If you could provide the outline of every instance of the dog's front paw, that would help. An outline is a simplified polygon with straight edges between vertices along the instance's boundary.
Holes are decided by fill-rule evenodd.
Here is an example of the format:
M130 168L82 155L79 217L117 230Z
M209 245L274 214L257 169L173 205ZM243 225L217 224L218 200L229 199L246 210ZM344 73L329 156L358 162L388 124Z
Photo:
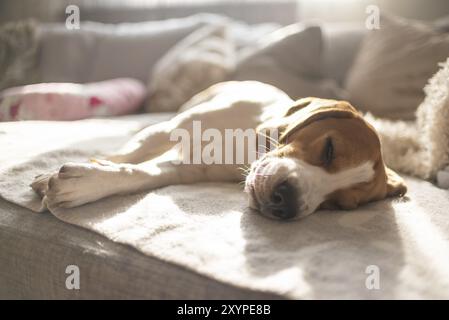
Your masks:
M69 163L64 165L60 168L59 172L51 176L48 181L48 189L45 194L48 206L51 207L71 208L95 201L108 195L114 186L108 179L111 173L115 172L114 168L106 166L103 164L81 163Z
M48 190L48 182L50 178L55 174L51 173L48 173L46 174L42 174L35 177L33 182L29 185L42 199L44 197Z

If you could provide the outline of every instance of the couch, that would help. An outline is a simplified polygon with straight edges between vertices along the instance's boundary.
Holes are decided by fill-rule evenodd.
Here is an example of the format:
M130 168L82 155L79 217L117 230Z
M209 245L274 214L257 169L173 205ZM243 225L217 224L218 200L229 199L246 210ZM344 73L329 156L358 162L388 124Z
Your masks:
M330 237L312 240L297 250L304 250L305 280L312 288L308 291L281 292L260 286L237 285L223 278L211 276L192 267L143 254L134 248L65 222L48 213L38 214L0 198L0 298L19 299L131 299L274 299L297 298L389 298L449 297L447 276L435 287L436 279L423 268L422 259L429 259L429 263L435 262L435 270L441 272L447 264L448 244L447 234L435 233L435 257L428 253L432 240L426 239L414 249L413 242L421 240L415 237L436 230L447 229L443 216L447 202L426 211L426 201L424 197L416 197L422 188L430 198L433 191L439 202L448 194L427 182L410 178L412 189L410 202L404 205L402 201L385 202L362 209L358 218L355 213L322 213L308 222L312 230L332 230L330 223L345 221L334 238ZM342 86L365 33L365 29L353 24L325 25L322 29L324 41L323 72L322 77L334 80L337 85ZM121 59L120 54L97 57L98 61L106 62L103 71L109 74L94 74L80 71L92 57L76 52L71 59L78 59L78 64L69 64L64 72L54 66L57 62L49 56L40 55L40 63L45 65L47 73L42 76L47 81L93 81L115 76L114 72L121 73L127 66L112 59ZM364 287L365 269L354 277L363 282L352 283L345 290L345 283L351 283L350 275L344 275L345 264L351 270L351 263L357 263L358 258L360 263L384 265L386 283L380 291L367 291ZM174 113L149 113L110 119L111 123L129 122L137 123L141 126L171 117ZM81 290L70 290L65 286L67 265L76 264L81 270ZM330 263L326 250L320 250L331 242L330 248L336 252L335 271L322 273L325 264ZM138 68L138 61L132 61L134 67L124 76L133 76L145 81L149 71ZM421 222L428 230L404 227L402 223L408 219L406 214L413 215L413 208L419 211L411 225ZM155 46L154 56L147 60L154 63L167 45L150 44ZM0 125L1 133L16 134L16 130L12 125L4 126ZM1 152L0 163L11 164L11 154ZM11 152L18 152L10 141L2 140ZM358 241L356 234L367 233L367 237ZM407 282L414 277L418 280L415 285ZM419 250L421 258L410 257ZM31 138L30 134L23 133L22 139ZM381 260L370 261L370 254ZM262 271L257 277L265 277ZM295 265L287 265L287 270ZM309 245L310 253L306 252Z

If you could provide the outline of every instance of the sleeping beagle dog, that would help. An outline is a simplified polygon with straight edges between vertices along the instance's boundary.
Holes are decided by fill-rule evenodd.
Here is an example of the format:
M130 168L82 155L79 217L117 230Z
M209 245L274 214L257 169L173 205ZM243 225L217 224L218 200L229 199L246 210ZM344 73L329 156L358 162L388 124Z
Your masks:
M215 85L195 96L183 106L178 114L170 120L147 127L139 132L115 154L103 160L95 160L85 163L65 163L57 172L36 177L31 187L45 199L49 208L56 207L68 208L82 205L111 195L132 193L177 184L188 184L205 181L245 182L245 189L249 199L249 206L265 216L278 219L294 219L304 217L320 209L353 209L362 204L392 196L403 196L407 189L402 179L385 165L382 157L380 141L375 130L349 102L315 98L305 98L294 102L282 91L270 85L254 81L226 82ZM254 129L258 131L277 130L280 134L276 146L248 165L246 175L242 174L242 164L192 164L162 160L158 157L175 147L176 141L170 140L170 134L178 128L192 132L194 121L200 121L204 130L212 128L222 133L227 129Z

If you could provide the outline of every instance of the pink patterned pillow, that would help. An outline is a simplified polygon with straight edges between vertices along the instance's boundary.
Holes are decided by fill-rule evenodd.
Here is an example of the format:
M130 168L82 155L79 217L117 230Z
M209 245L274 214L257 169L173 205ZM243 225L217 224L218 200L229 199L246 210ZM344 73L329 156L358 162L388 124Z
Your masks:
M62 83L44 83L6 89L0 93L0 121L29 120L74 120L92 117L121 115L133 112L141 105L146 95L146 87L139 81L128 78L120 78L111 80L86 84Z

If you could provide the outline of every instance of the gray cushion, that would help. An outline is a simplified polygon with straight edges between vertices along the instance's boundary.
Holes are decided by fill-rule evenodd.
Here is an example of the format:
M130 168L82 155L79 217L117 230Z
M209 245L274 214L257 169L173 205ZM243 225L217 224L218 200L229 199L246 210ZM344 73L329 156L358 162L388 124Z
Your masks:
M342 85L360 47L360 45L367 31L364 25L353 23L338 23L334 24L323 24L322 28L324 49L323 52L323 75L336 80L338 84Z
M257 64L263 64L268 60L274 61L282 68L296 74L304 76L316 77L321 74L321 61L322 45L321 28L318 26L308 26L298 23L280 29L275 31L261 39L256 47L252 49L244 55L239 63L239 73L245 73L244 69L251 67Z
M434 24L436 28L444 32L449 32L449 15L446 15L434 21Z
M320 27L316 26L309 26L301 24L295 24L278 30L263 38L255 48L243 55L236 68L236 72L232 77L233 80L255 80L267 83L275 86L286 92L289 96L295 99L307 96L318 96L326 98L333 98L339 95L337 85L331 80L321 80L322 72L322 40Z
M423 89L428 80L438 69L438 63L444 61L449 55L449 34L445 34L438 31L433 26L415 21L394 17L382 16L380 29L370 31L365 38L354 63L349 73L345 84L349 100L362 110L370 112L378 116L394 119L412 120L417 108L424 98Z

